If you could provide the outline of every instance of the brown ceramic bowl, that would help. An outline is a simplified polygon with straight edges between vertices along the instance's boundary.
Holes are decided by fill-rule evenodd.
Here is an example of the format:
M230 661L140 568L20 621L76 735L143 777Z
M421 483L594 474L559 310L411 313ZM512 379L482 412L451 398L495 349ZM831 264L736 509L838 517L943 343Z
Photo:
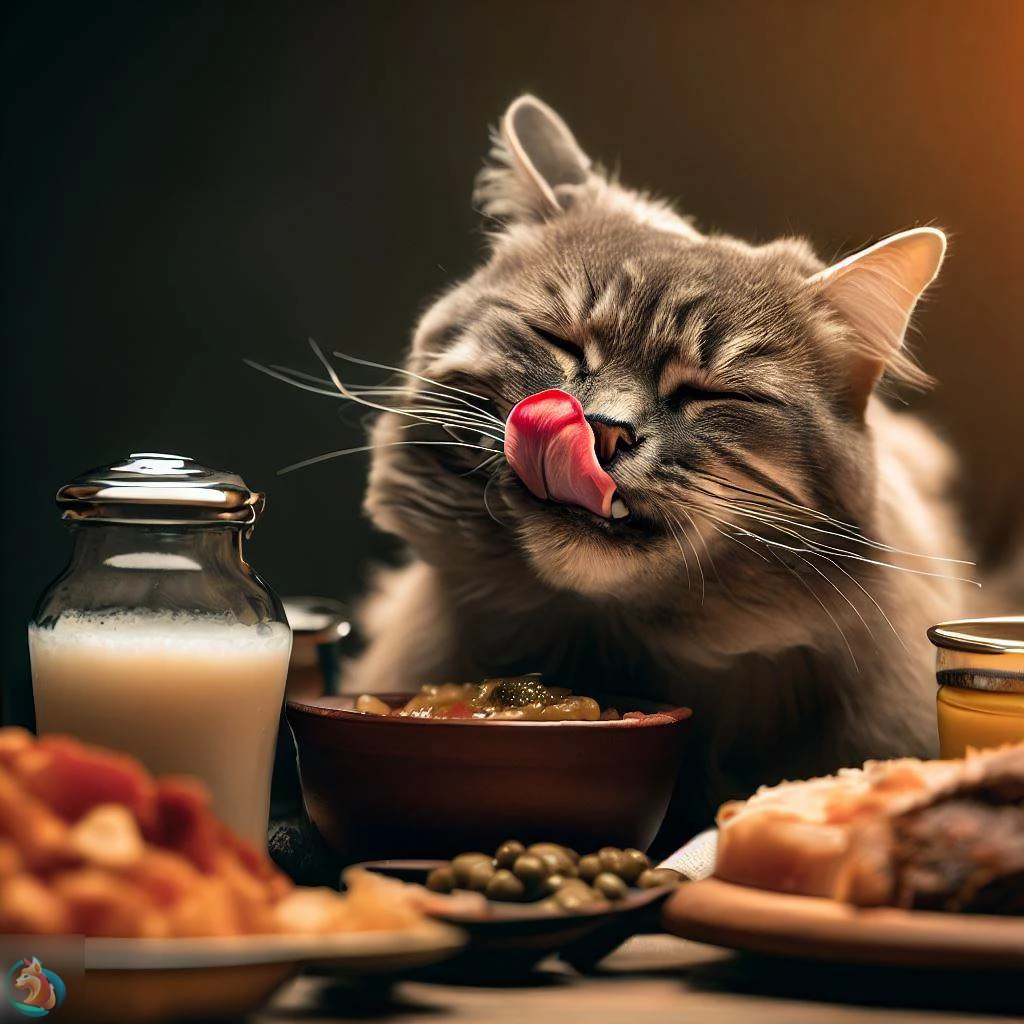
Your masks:
M450 857L468 850L491 851L506 839L559 842L587 852L605 845L646 849L656 835L671 798L687 740L689 709L658 706L631 698L598 696L601 706L658 713L642 719L587 723L447 720L377 716L353 711L354 696L288 702L287 717L296 741L303 796L310 817L333 850L347 861L410 857ZM401 706L412 694L377 695L393 706Z

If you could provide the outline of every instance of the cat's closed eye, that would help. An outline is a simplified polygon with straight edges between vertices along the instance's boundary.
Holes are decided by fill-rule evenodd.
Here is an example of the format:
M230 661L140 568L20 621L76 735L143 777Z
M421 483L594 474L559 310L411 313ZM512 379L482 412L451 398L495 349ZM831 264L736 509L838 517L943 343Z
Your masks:
M678 407L699 402L728 401L756 402L762 400L760 396L735 391L719 390L690 383L683 383L674 388L665 400L670 406Z
M582 346L556 334L532 322L527 325L535 334L548 344L571 357L578 362L582 363L584 356Z

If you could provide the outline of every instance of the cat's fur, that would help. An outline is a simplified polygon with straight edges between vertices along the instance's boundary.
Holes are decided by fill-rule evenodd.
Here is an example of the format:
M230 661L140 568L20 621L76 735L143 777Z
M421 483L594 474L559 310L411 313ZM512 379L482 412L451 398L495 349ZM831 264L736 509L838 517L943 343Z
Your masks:
M748 793L759 784L824 772L877 756L934 754L936 746L932 654L924 634L928 624L966 612L970 588L938 575L960 567L862 544L797 504L855 526L873 541L912 553L971 556L947 497L954 460L936 436L911 414L894 411L874 393L878 378L921 384L927 379L904 352L903 335L915 301L939 269L945 240L934 228L906 232L829 269L797 238L756 246L722 235L704 235L665 205L610 181L592 165L556 114L525 96L506 115L475 198L495 229L487 263L430 307L415 332L407 370L483 397L500 421L525 396L555 386L576 395L589 415L630 425L641 440L607 466L635 519L625 525L600 520L579 509L541 504L521 485L503 459L474 472L485 452L441 444L388 446L397 441L449 437L431 427L410 433L408 416L385 414L377 419L366 507L376 526L405 540L413 557L407 567L382 573L361 614L368 649L346 667L346 691L377 691L537 670L556 685L649 695L691 705L697 738L687 772L693 824L706 819L719 799ZM801 522L800 534L903 569L805 550L767 510L774 508ZM408 376L411 409L432 386ZM726 394L716 400L680 384ZM585 353L577 361L558 340Z

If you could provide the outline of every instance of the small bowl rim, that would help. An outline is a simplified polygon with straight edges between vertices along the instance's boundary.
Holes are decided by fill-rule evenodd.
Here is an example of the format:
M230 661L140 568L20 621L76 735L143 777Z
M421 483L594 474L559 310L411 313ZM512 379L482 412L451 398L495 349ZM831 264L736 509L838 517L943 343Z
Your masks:
M662 708L660 703L626 695L599 692L602 697L620 697L658 707L658 711L646 713L644 718L609 720L591 722L574 720L562 721L530 721L499 719L445 719L441 718L384 716L358 711L353 708L331 707L307 700L291 699L287 700L287 712L322 719L370 723L385 727L425 726L430 728L441 727L477 727L558 728L571 731L582 730L592 731L598 728L629 729L675 726L689 720L693 714L692 708L667 704ZM372 694L385 701L389 698L410 698L419 691L390 691ZM335 694L317 698L316 701L357 700L357 694Z

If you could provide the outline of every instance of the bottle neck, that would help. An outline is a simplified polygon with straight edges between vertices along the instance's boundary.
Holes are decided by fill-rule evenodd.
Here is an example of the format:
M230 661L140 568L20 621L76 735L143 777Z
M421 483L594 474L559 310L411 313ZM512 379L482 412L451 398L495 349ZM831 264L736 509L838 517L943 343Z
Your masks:
M193 526L172 526L83 521L72 525L73 548L70 568L77 569L102 566L125 569L163 569L236 571L246 568L242 553L242 532L237 525Z

